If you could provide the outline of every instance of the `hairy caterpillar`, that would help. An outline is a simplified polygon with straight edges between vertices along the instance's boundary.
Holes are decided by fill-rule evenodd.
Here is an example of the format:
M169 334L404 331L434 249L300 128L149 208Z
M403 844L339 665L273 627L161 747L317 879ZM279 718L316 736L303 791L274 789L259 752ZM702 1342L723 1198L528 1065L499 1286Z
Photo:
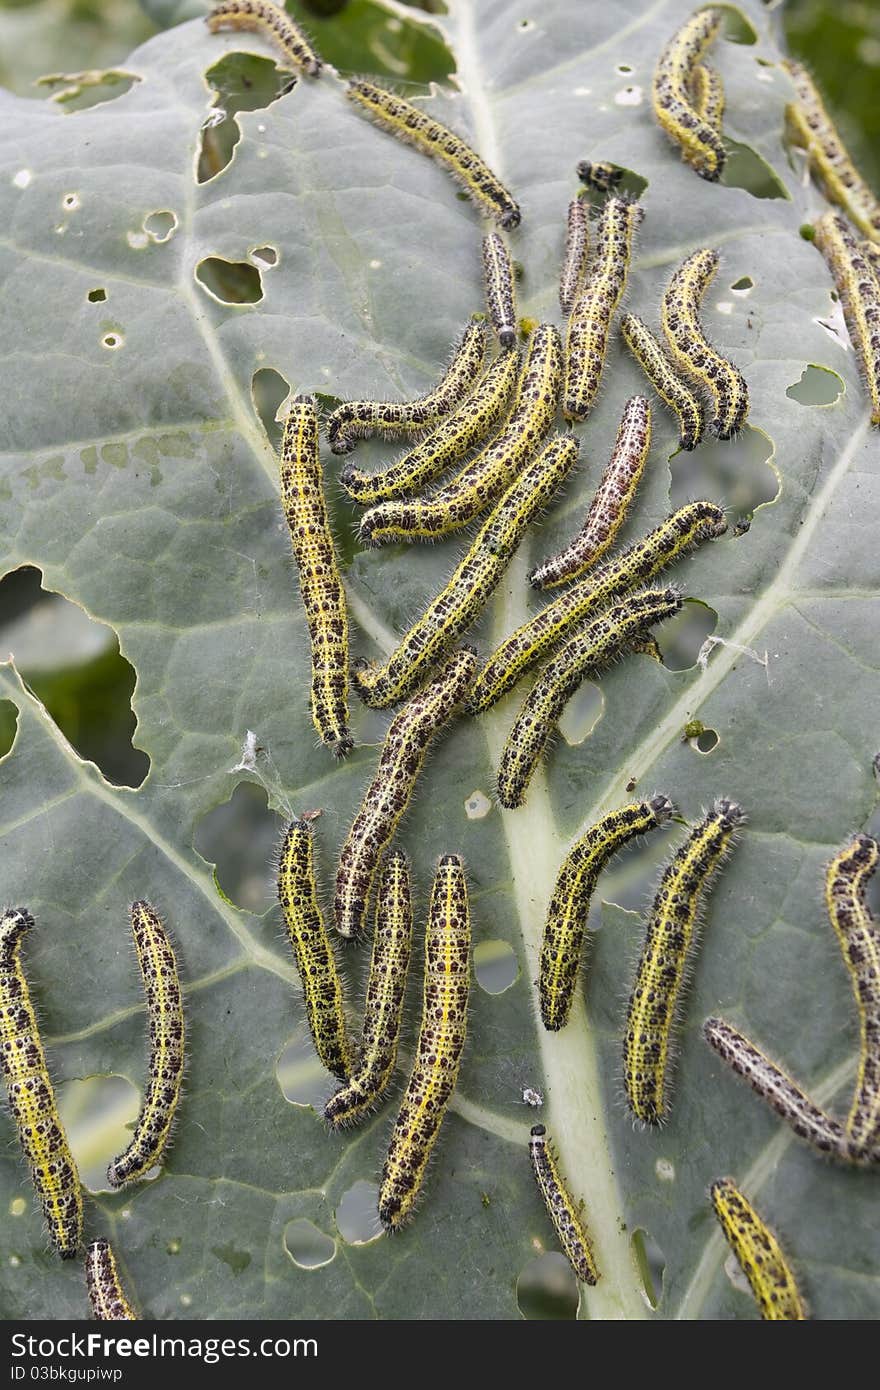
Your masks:
M380 708L399 701L422 683L443 653L473 624L504 575L510 561L529 524L550 499L577 459L579 443L573 436L555 436L512 483L483 524L467 552L439 594L401 640L384 665L355 672L355 682L362 699L370 706Z
M698 113L691 94L693 75L706 51L718 35L722 21L722 12L716 8L705 8L695 12L673 36L659 56L653 76L652 102L655 119L679 147L686 162L708 181L717 181L723 172L726 154L719 132L710 121Z
M867 265L873 270L875 276L880 277L880 242L876 242L866 239L862 239L858 244L858 248L865 260Z
M106 1172L110 1186L116 1188L140 1178L162 1161L168 1148L181 1092L185 1057L185 1025L177 961L165 927L157 911L146 901L137 901L131 905L131 929L144 987L149 1028L149 1059L147 1088L131 1141L123 1153L112 1160Z
M679 448L686 451L694 450L702 440L705 424L703 405L699 397L693 393L672 367L659 342L639 317L628 313L621 321L621 334L628 349L640 366L661 400L677 417L679 429Z
M625 171L607 162L592 162L586 160L578 162L576 166L576 175L584 185L597 191L605 193L609 192L618 186L622 180Z
M880 1151L860 1148L852 1144L840 1123L814 1103L790 1076L734 1026L719 1018L711 1018L705 1021L703 1030L706 1041L735 1074L746 1080L752 1088L797 1135L822 1154L846 1162L867 1165L880 1163Z
M566 368L563 395L563 412L569 421L582 421L589 413L595 401L604 366L611 323L625 287L631 258L633 238L645 212L639 202L611 195L602 207L597 226L596 249L569 317L566 338Z
M613 450L590 505L581 530L564 549L535 568L528 578L534 588L548 589L576 577L594 565L610 548L625 520L628 509L642 476L650 449L651 437L651 409L649 401L644 396L633 396L625 405Z
M513 268L509 252L501 236L494 231L483 236L482 254L486 300L490 318L501 347L506 350L515 346L516 336L515 290Z
M880 426L880 281L872 265L862 254L858 242L842 216L829 212L820 217L815 224L815 241L830 270L839 296L847 327L871 404L871 423Z
M846 1127L851 1142L858 1146L876 1144L880 1130L880 932L865 903L865 889L880 860L880 846L871 836L859 834L831 859L826 872L825 901L830 920L838 939L851 980L859 1018L860 1040L859 1069Z
M339 758L354 746L349 730L348 689L348 621L346 599L329 522L319 452L317 413L314 397L299 396L294 399L284 426L280 467L281 498L299 576L300 590L310 638L312 674L310 699L312 720L324 744Z
M458 461L472 448L479 444L503 421L519 370L519 355L515 350L502 354L491 364L471 395L424 440L388 468L372 474L359 470L350 462L340 473L340 482L356 502L366 505L412 493L435 478L448 466Z
M425 938L425 967L422 1016L411 1074L393 1130L383 1170L378 1203L379 1216L386 1230L398 1230L411 1215L450 1099L455 1088L466 1035L470 966L470 925L467 886L462 860L457 854L442 857L434 877Z
M743 428L749 411L749 394L746 382L738 368L715 349L706 337L699 319L701 301L718 268L719 258L717 251L703 247L687 258L674 274L663 296L661 304L661 320L664 333L677 366L706 393L712 402L713 415L708 428L721 439L729 439Z
M333 1075L344 1081L351 1074L353 1054L347 1031L343 991L331 942L326 930L319 902L315 875L312 826L310 820L300 819L291 822L285 833L278 860L277 889L288 938L301 981L308 1025L319 1061Z
M335 891L334 908L337 931L345 938L361 937L379 863L408 804L430 744L460 710L473 679L477 660L472 650L465 648L451 656L432 684L412 697L390 722L374 776L365 793L340 854Z
M719 73L708 64L697 64L693 69L690 81L690 92L694 108L698 116L710 126L721 136L725 102L725 94L723 82Z
M610 661L648 626L671 616L682 607L682 597L676 589L644 591L612 606L566 642L542 671L522 707L509 733L501 755L498 774L498 797L503 808L512 809L522 805L531 777L567 701L588 673Z
M80 1180L59 1115L21 955L22 938L34 926L34 920L26 908L7 909L0 918L0 1055L10 1109L52 1243L63 1259L74 1257L81 1245L83 1212Z
M542 1020L546 1030L557 1031L566 1025L570 1014L591 900L600 874L614 854L632 839L662 824L673 814L673 803L664 795L627 805L609 813L593 825L572 845L559 870L545 923L540 960L539 993Z
M572 1198L559 1173L557 1163L547 1138L545 1125L539 1124L531 1128L529 1147L532 1170L557 1236L572 1269L579 1280L591 1286L596 1284L600 1276L579 1208Z
M568 204L566 242L559 286L559 301L562 312L566 315L570 314L580 290L589 254L589 206L580 196Z
M276 44L284 56L307 75L316 77L321 73L323 64L300 28L280 6L268 0L223 0L204 18L212 33L226 27L238 30L251 30L263 32Z
M672 1032L697 931L702 900L732 844L733 837L745 818L738 804L720 797L673 857L663 873L648 919L645 939L629 1001L624 1034L623 1064L625 1091L634 1117L646 1124L658 1124L667 1116L670 1102L668 1093L671 1064Z
M863 234L875 241L880 241L880 203L856 168L809 74L801 64L793 60L785 60L782 65L792 79L798 99L786 107L786 126L791 140L806 150L811 170L820 181L828 198L843 208Z
M532 333L518 380L511 414L502 432L470 460L459 473L426 499L384 503L369 510L361 520L359 539L370 544L430 539L462 529L478 516L527 463L552 425L560 392L562 367L561 346L557 330L550 325L540 325Z
M376 1106L390 1084L396 1062L406 984L412 945L412 912L409 865L402 851L392 851L384 865L377 894L373 944L365 997L364 1018L359 1061L348 1083L328 1100L324 1112L325 1119L335 1128L357 1123Z
M126 1295L118 1272L114 1253L107 1239L98 1239L88 1245L85 1257L85 1269L87 1290L91 1314L95 1320L139 1320Z
M520 208L509 192L480 157L459 136L415 106L393 93L365 80L351 80L345 93L385 130L443 164L452 176L459 182L483 215L495 218L505 230L519 226L521 218Z
M467 706L469 713L476 714L489 708L511 689L525 673L561 644L572 630L593 616L613 599L646 582L697 545L723 534L727 528L723 510L709 501L694 501L678 509L646 536L584 579L576 583L505 639L489 658L476 679Z
M444 376L436 388L427 394L411 401L393 402L361 400L345 402L332 412L327 423L327 437L333 454L351 453L357 440L377 433L388 437L420 432L449 415L473 389L482 371L487 349L487 326L482 316L472 316Z
M774 1234L730 1178L724 1178L713 1183L709 1194L723 1234L748 1280L763 1320L806 1320L808 1315L794 1276Z

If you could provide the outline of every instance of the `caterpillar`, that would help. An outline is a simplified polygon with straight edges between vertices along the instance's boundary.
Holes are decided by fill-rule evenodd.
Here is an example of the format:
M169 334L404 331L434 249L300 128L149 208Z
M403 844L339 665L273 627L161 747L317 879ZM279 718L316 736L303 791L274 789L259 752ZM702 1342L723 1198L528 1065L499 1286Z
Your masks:
M595 253L569 317L566 338L566 367L563 397L563 413L569 421L582 421L589 413L595 401L604 366L611 322L624 290L631 258L633 238L643 216L643 208L637 201L611 195L603 205L598 221Z
M566 642L544 668L523 704L506 740L499 763L498 796L502 808L513 809L522 805L531 777L567 701L588 673L612 660L633 637L640 635L645 628L672 615L682 607L682 597L676 589L644 591L609 608Z
M368 81L351 79L345 95L359 106L384 129L428 156L438 160L461 185L483 215L493 218L506 230L514 229L521 222L521 211L513 197L480 157L454 132L399 96Z
M782 65L792 79L797 99L786 107L785 117L788 134L792 141L806 150L811 170L821 183L828 198L842 207L864 235L874 241L880 241L880 203L855 166L809 74L801 64L793 60L785 60Z
M308 819L291 821L285 833L278 858L277 889L288 938L301 981L308 1025L317 1056L328 1072L344 1081L349 1077L354 1061L346 1025L344 995L331 942L325 927L316 885L312 825Z
M444 376L436 388L427 394L411 401L395 402L360 400L344 402L331 413L327 423L327 436L332 452L337 455L351 452L357 440L377 433L387 437L421 432L448 416L473 389L482 371L487 349L487 327L483 316L472 316Z
M570 315L581 286L589 254L589 206L580 196L568 204L566 242L559 286L559 303L563 314Z
M744 819L743 810L733 801L720 797L672 858L661 878L648 919L645 939L629 1001L624 1034L623 1065L626 1096L634 1117L646 1124L660 1124L668 1114L672 1032L697 931L701 903L717 871L730 850L734 836Z
M688 377L699 385L712 402L713 415L708 428L722 440L729 439L743 428L749 412L749 391L741 372L731 361L719 354L706 337L699 319L699 309L702 299L718 268L719 258L717 251L703 247L687 258L674 274L663 296L661 304L661 320L664 333L675 363Z
M830 270L839 296L847 327L871 404L871 424L880 426L880 281L871 264L861 252L858 242L842 216L829 212L820 217L815 224L815 241Z
M0 918L0 1055L10 1109L52 1244L64 1260L75 1256L81 1244L83 1212L79 1175L59 1115L28 984L21 959L21 947L24 935L34 927L34 919L25 907L5 910Z
M149 1028L149 1059L147 1088L129 1146L108 1165L107 1175L110 1187L118 1188L143 1176L162 1161L169 1145L181 1093L185 1056L185 1024L177 962L167 931L157 911L146 901L137 901L130 906L131 929L144 987Z
M560 867L545 922L539 968L539 994L542 1022L548 1031L557 1031L566 1025L570 1015L591 900L600 874L614 854L632 839L664 823L673 813L673 803L664 795L630 804L606 814L575 841Z
M725 101L724 85L720 74L708 64L699 63L692 70L689 86L693 106L698 116L721 136Z
M494 231L483 236L482 253L485 292L489 316L501 347L506 350L514 347L516 339L516 322L514 276L510 254L501 236Z
M859 251L864 258L867 264L873 271L876 277L880 277L880 243L865 239L863 239L857 243Z
M390 1231L398 1230L411 1215L424 1180L425 1172L457 1080L466 1035L470 966L470 925L467 886L462 860L457 854L441 857L434 877L425 938L425 966L422 1015L412 1071L391 1136L381 1180L378 1209L383 1226Z
M427 499L384 503L370 509L361 520L359 536L364 543L373 545L435 538L461 529L475 519L512 480L533 455L552 424L560 392L562 368L561 345L556 328L547 324L538 326L532 333L517 383L511 414L502 432L468 462L460 472Z
M702 440L705 426L704 409L700 399L673 369L659 342L639 317L628 313L621 321L621 335L628 349L640 366L659 397L677 418L679 429L679 449L692 452Z
M880 1163L880 1152L855 1146L849 1139L840 1123L815 1104L788 1074L734 1026L720 1018L708 1018L704 1024L703 1033L708 1044L736 1075L744 1079L796 1135L820 1153L828 1157L865 1166Z
M868 1146L877 1142L880 1131L880 931L865 902L865 888L880 862L880 846L871 836L860 834L833 857L827 868L825 892L826 907L850 975L860 1024L860 1054L857 1080L845 1129L852 1143L858 1146Z
M532 587L544 589L555 587L592 567L610 548L625 520L628 509L643 474L651 444L651 409L649 401L644 396L633 396L625 405L613 450L590 505L581 530L565 548L534 569L528 578Z
M297 68L313 78L321 74L323 63L300 28L290 17L282 7L267 0L223 0L204 18L212 33L224 28L263 32Z
M763 1320L807 1320L808 1314L795 1278L773 1232L730 1178L724 1178L713 1183L710 1190L711 1201L724 1236L749 1282Z
M721 177L726 159L724 144L716 127L696 110L690 90L694 72L704 54L718 35L722 21L722 12L715 7L697 10L674 35L661 52L654 71L652 87L652 103L655 119L680 149L684 160L708 181L716 181Z
M354 746L349 729L348 690L348 621L346 601L327 511L319 452L317 412L314 397L299 396L294 399L284 426L280 466L281 499L299 577L299 585L310 638L312 675L310 701L312 721L323 743L341 758Z
M476 659L472 649L463 649L453 654L433 682L409 700L389 724L374 776L365 793L340 854L335 890L334 907L336 930L345 938L361 937L379 863L407 806L430 744L459 711L474 677Z
M621 183L625 171L607 162L591 162L583 159L576 166L576 174L580 181L586 186L596 191L606 193L611 191Z
M487 437L502 421L519 372L519 354L514 350L502 354L491 364L470 396L424 440L388 468L372 474L357 469L351 462L340 472L340 482L354 500L364 506L417 491Z
M539 1124L531 1127L529 1148L532 1170L547 1211L567 1259L578 1280L591 1286L596 1284L600 1276L580 1210L572 1198L559 1173L557 1163L547 1138L545 1125Z
M521 676L562 643L572 630L589 619L614 599L652 578L695 546L725 533L727 526L723 510L714 503L702 500L689 503L675 511L657 527L621 554L572 586L504 640L492 654L478 675L468 701L468 713L477 714L491 707L518 682Z
M138 1320L123 1288L112 1247L107 1239L97 1239L87 1246L85 1258L85 1271L88 1297L92 1317L96 1320L108 1321L117 1320Z
M442 654L472 625L502 579L513 554L534 517L547 504L577 459L580 442L572 436L555 436L510 485L476 535L473 542L446 584L403 638L385 664L355 672L355 683L362 700L371 707L382 708L401 700L421 684Z
M348 1083L328 1100L324 1112L325 1119L335 1128L357 1123L374 1108L389 1086L395 1067L412 942L412 910L409 865L405 854L396 850L388 856L383 868L376 900L375 927L365 1000L363 1028L359 1062Z

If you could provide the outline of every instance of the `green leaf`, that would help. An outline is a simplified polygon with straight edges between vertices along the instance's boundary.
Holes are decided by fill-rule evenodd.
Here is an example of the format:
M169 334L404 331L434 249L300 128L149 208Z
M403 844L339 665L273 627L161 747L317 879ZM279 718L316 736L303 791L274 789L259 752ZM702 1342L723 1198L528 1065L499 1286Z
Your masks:
M38 565L45 583L112 627L137 675L135 744L152 762L139 790L114 787L75 753L11 665L0 673L0 697L17 711L16 741L0 765L4 896L37 916L26 960L73 1130L71 1080L114 1076L142 1086L145 1029L125 907L143 895L162 907L179 944L190 1022L189 1080L177 1140L162 1176L123 1196L94 1191L87 1230L114 1239L135 1300L150 1317L518 1317L517 1277L554 1238L528 1173L526 1086L538 1089L572 1189L585 1200L603 1279L581 1301L589 1317L649 1317L641 1270L663 1253L660 1317L754 1317L754 1303L730 1278L705 1193L713 1177L733 1173L785 1237L817 1317L876 1317L878 1277L863 1237L877 1198L870 1178L817 1163L717 1063L700 1039L701 1020L717 1010L744 1026L824 1101L845 1108L856 1058L850 987L819 897L823 860L876 806L876 441L822 260L798 230L820 207L780 144L787 86L761 4L744 5L757 44L719 43L716 58L728 91L727 133L785 188L785 199L706 184L680 163L649 114L652 62L691 5L577 6L546 0L535 20L458 0L434 24L455 56L457 93L435 94L429 108L469 136L522 200L520 312L553 318L564 216L578 158L609 158L647 180L644 220L628 303L653 320L661 287L683 255L703 243L720 247L724 264L705 310L713 338L744 367L752 393L751 427L740 443L675 459L671 420L657 413L653 455L628 535L641 534L683 494L726 496L752 527L704 548L679 575L722 641L697 668L690 637L677 671L634 656L603 677L592 711L574 712L523 810L502 814L492 801L494 768L518 698L456 728L431 762L401 838L414 857L421 915L436 855L460 850L470 865L476 942L508 942L519 961L517 981L496 995L476 984L462 1080L415 1224L398 1239L354 1243L353 1212L380 1170L391 1110L341 1139L283 1094L315 1094L296 979L280 933L262 846L250 866L266 877L265 912L240 910L192 842L242 781L266 788L273 811L324 809L317 831L324 885L374 761L385 720L356 708L357 751L339 768L316 746L307 708L308 648L278 504L275 457L251 398L254 373L275 371L291 389L329 395L418 393L434 380L466 316L481 305L478 218L439 170L358 117L332 72L235 118L241 134L229 165L200 185L194 174L212 98L206 74L227 53L269 54L256 35L210 35L198 20L158 35L123 64L140 79L119 99L83 111L2 95L3 504L0 521L6 568ZM627 798L630 784L669 794L690 821L719 793L742 800L751 823L713 895L682 1026L675 1110L661 1133L633 1133L619 1095L622 1014L641 929L637 915L655 868L683 832L658 835L603 882L584 993L568 1029L550 1036L537 1027L534 983L543 917L558 864L576 829ZM381 654L442 581L460 547L356 553L350 509L337 503L357 657ZM528 566L574 530L610 447L624 400L644 383L614 343L599 406L581 428L583 469L516 562L474 637L484 652L529 611ZM82 1271L49 1255L14 1146L0 1146L0 1211L9 1212L1 1298L7 1317L82 1315ZM103 1100L85 1158L124 1142L129 1089ZM837 374L844 390L833 405L809 406L788 393L810 363ZM696 719L719 738L706 754L681 734ZM207 260L229 263L210 294L196 271ZM223 290L237 278L263 295L252 303ZM419 983L417 961L405 1045L412 1045ZM365 953L353 954L349 974L359 988ZM250 729L261 752L242 758Z

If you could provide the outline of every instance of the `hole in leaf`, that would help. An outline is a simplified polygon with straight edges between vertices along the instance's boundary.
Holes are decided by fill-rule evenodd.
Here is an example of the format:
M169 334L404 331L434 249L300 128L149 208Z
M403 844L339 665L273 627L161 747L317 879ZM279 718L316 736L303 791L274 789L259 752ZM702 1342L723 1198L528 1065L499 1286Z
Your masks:
M827 368L810 364L805 367L799 380L787 388L786 395L797 402L807 406L827 407L836 403L844 392L844 383L837 373Z
M0 761L4 758L12 748L17 730L18 710L14 702L4 699L0 701Z
M732 42L750 46L757 43L757 33L742 11L733 6L722 5L718 7L722 12L724 21L722 32L724 38Z
M276 1077L285 1100L293 1104L322 1111L326 1102L338 1087L339 1083L329 1076L316 1054L310 1038L307 1034L293 1039L285 1046L276 1063Z
M335 1213L336 1226L342 1239L349 1245L362 1245L381 1237L382 1231L377 1212L378 1188L375 1184L362 1179L357 1181L343 1194Z
M780 484L777 473L769 461L774 451L773 443L763 431L748 426L737 439L729 441L707 440L691 453L680 452L670 460L671 487L670 500L675 508L696 497L704 497L726 504L732 517L752 516L759 506L772 502L778 497Z
M714 631L717 621L717 613L701 601L688 598L684 603L682 610L668 621L658 625L655 631L656 638L664 657L664 663L670 671L687 670L694 666L699 652L707 636Z
M28 1205L26 1201L23 1197L14 1197L9 1204L9 1214L16 1217L23 1215L27 1210Z
M522 1270L517 1281L517 1303L522 1316L531 1320L564 1320L576 1318L580 1294L577 1282L568 1262L561 1253L549 1252L533 1258Z
M498 939L479 943L474 950L474 968L477 981L483 990L491 995L501 994L514 984L519 974L519 968L515 952L508 942Z
M99 303L107 301L107 293L106 289L99 287L88 292L87 298L90 303Z
M256 247L250 252L251 258L261 266L267 268L274 267L278 262L278 253L276 248L269 246Z
M642 1283L644 1299L652 1309L657 1307L661 1296L666 1262L662 1250L647 1232L637 1227L631 1234L631 1249Z
M124 343L124 337L121 333L113 332L108 332L101 339L102 346L109 350L115 350L121 347Z
M253 404L270 444L277 453L280 449L283 427L276 418L279 409L290 393L290 387L285 378L272 368L261 368L253 375L251 387Z
M126 1077L111 1074L70 1081L62 1084L58 1089L59 1110L83 1184L91 1192L111 1192L106 1173L108 1163L125 1149L131 1140L131 1127L138 1116L140 1097L135 1086Z
M558 725L560 733L569 746L579 746L590 736L604 713L604 697L599 686L587 680L578 689L566 705Z
M201 131L196 169L197 182L202 183L216 176L229 164L242 133L236 117L238 112L265 109L291 88L291 76L289 72L279 70L273 60L253 54L231 53L226 55L206 71L205 80L214 93L209 115Z
M754 283L750 276L745 276L740 278L730 286L732 292L745 294L753 288Z
M177 215L171 210L157 210L148 214L144 219L142 225L143 229L153 241L160 244L169 241L179 225Z
M766 160L749 146L724 138L727 151L727 160L720 181L723 186L742 189L759 199L790 199L790 195L782 181Z
M292 1261L300 1267L309 1270L319 1268L331 1262L336 1255L336 1244L334 1240L321 1231L310 1221L304 1218L297 1218L286 1225L284 1232L284 1242L285 1248Z
M468 819L482 819L492 810L492 803L489 797L481 790L475 790L465 801L465 811Z
M235 788L229 800L211 810L198 822L193 840L194 849L214 868L215 884L226 899L249 912L262 913L270 900L269 866L279 838L279 820L269 809L266 791L250 782L242 781Z
M704 728L693 741L693 746L702 754L708 754L719 744L719 736L716 730L709 728Z
M626 75L632 72L633 70L628 64L618 64L615 70L619 75Z
M264 294L260 270L249 262L232 262L220 257L207 257L196 265L195 278L211 297L223 304L234 305L252 304L260 301Z
M81 607L58 594L42 590L40 570L24 566L6 575L0 582L0 650L13 653L23 678L80 756L95 763L109 782L130 787L140 786L149 771L150 761L146 754L131 745L137 722L130 706L136 678L132 665L121 656L113 628L90 618Z
M66 115L115 100L124 95L141 78L135 74L121 70L108 69L66 74L57 73L36 78L35 86L49 88L51 100L63 106Z

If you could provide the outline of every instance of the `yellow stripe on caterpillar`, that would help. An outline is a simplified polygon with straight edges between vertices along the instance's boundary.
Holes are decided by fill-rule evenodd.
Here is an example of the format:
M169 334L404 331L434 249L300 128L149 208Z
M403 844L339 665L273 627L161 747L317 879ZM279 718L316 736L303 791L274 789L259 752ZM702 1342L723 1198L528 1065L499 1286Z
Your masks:
M562 359L558 332L552 325L539 325L531 335L515 392L512 410L504 429L451 479L427 498L381 504L369 510L360 521L360 540L371 545L432 539L458 531L477 518L512 481L534 455L554 420L561 385Z
M557 1031L567 1024L572 1005L592 896L601 873L611 858L629 841L664 823L673 813L673 804L666 796L657 796L648 801L629 804L605 815L576 840L560 866L545 922L539 967L539 994L542 1022L548 1031Z
M763 1320L807 1320L808 1314L793 1273L773 1232L729 1177L715 1181L710 1190L711 1200L723 1234L748 1280Z
M642 476L651 445L651 409L649 401L644 396L633 396L625 405L613 450L591 502L581 530L564 549L535 568L528 578L533 588L548 589L575 578L594 565L611 547L626 518L627 512Z
M121 1282L112 1248L106 1239L98 1239L88 1245L85 1257L85 1271L88 1296L91 1314L94 1319L103 1321L124 1320L138 1320Z
M81 1187L76 1165L60 1118L21 955L22 938L34 926L34 919L25 907L5 910L0 917L0 1060L6 1084L9 1106L52 1244L64 1260L75 1256L81 1244L83 1212Z
M596 1284L600 1276L579 1207L575 1203L562 1179L543 1124L532 1126L529 1147L532 1170L547 1211L567 1259L578 1280L591 1286Z
M648 918L645 938L629 1000L624 1033L623 1062L625 1093L634 1117L645 1124L659 1124L668 1116L673 1029L683 993L689 961L696 940L700 910L711 883L730 850L734 836L745 818L742 809L732 800L720 797L672 858L663 873Z
M379 1216L386 1231L396 1231L411 1217L424 1181L427 1166L457 1081L466 1034L470 973L470 924L467 885L462 860L456 855L443 856L435 873L425 938L425 967L422 1014L413 1067L392 1134L382 1174L378 1205Z
M156 909L143 900L131 904L131 929L144 987L149 1031L149 1058L147 1087L131 1140L124 1152L111 1161L107 1171L110 1187L117 1188L143 1177L164 1160L170 1142L181 1093L185 1060L185 1021L177 960L166 929Z
M348 620L345 594L328 516L319 451L317 414L314 397L296 396L284 425L280 465L281 499L299 577L300 591L310 637L311 659L311 689L310 706L313 723L323 742L338 757L343 756L354 746L349 729L348 690Z
M713 414L709 424L709 430L723 440L729 439L743 428L749 412L749 391L743 375L730 360L722 356L706 337L699 316L701 302L718 268L718 252L709 248L701 248L690 255L675 272L664 293L661 304L661 323L671 354L678 368L699 386L712 403Z
M697 115L716 131L718 135L722 136L722 126L725 107L725 92L722 79L717 70L708 64L697 64L692 70L689 89L693 105Z
M375 434L393 437L421 432L448 416L474 388L482 371L487 349L487 326L483 316L472 316L448 368L438 386L424 396L409 401L395 402L360 400L344 402L333 411L327 423L327 437L333 454L351 453L357 440Z
M373 886L382 856L390 844L400 820L406 810L430 744L460 711L473 679L477 661L472 650L466 648L452 655L432 683L408 700L389 725L373 778L365 793L340 854L334 900L336 930L345 938L363 937Z
M661 400L677 417L679 428L679 448L690 452L702 441L705 425L703 405L699 397L693 393L671 366L659 342L639 317L628 313L621 321L621 335L630 352L640 366Z
M880 281L873 266L862 253L857 240L841 215L829 212L820 217L815 224L815 241L831 272L840 300L848 330L871 406L871 424L880 426Z
M833 122L811 77L803 65L793 60L785 60L782 65L792 79L798 100L785 107L786 127L790 140L806 150L811 170L821 183L828 199L841 206L864 235L876 242L880 242L880 202L855 166Z
M611 195L602 207L597 227L596 248L568 321L565 352L566 362L562 410L569 421L583 421L594 405L605 362L611 322L624 291L631 259L634 236L644 214L641 204L626 198Z
M385 130L442 164L461 185L483 215L495 218L504 229L514 229L522 220L519 207L509 192L481 158L461 137L404 99L368 81L352 80L348 85L346 96L356 103Z
M336 1129L357 1123L374 1109L389 1087L395 1067L412 942L412 911L409 866L405 854L396 850L388 856L383 868L377 895L373 944L365 997L363 1030L358 1064L347 1084L326 1102L324 1118Z
M503 747L498 770L498 796L502 808L511 809L522 806L530 780L568 700L587 675L615 658L646 628L671 616L682 608L682 597L677 589L648 590L613 605L567 641L544 668L522 706Z
M277 889L287 935L301 981L307 1021L317 1056L328 1072L342 1080L349 1077L355 1062L346 1024L344 994L331 942L325 926L319 901L315 873L312 823L305 819L291 821L286 831L278 858Z
M680 149L684 160L708 181L718 181L724 169L726 152L718 130L696 110L691 92L694 71L705 53L718 35L722 21L722 11L717 8L705 8L697 11L679 28L661 52L654 70L652 86L652 105L655 119Z
M589 206L584 198L578 197L570 202L568 207L565 249L559 284L559 302L562 313L569 316L580 291L589 256Z
M869 835L859 834L833 857L826 870L825 893L826 908L849 972L859 1019L860 1049L857 1079L845 1128L853 1144L867 1147L880 1142L880 927L873 919L865 901L866 888L880 861L880 845Z
M263 32L298 69L315 78L321 74L323 64L303 32L282 7L267 0L222 0L204 19L212 33L224 28Z
M576 461L580 442L571 435L554 437L511 484L480 529L467 552L448 581L383 665L356 671L354 679L359 694L367 705L378 709L398 702L423 683L446 650L473 624L505 574L510 561L529 525L551 498Z
M514 348L516 340L516 305L513 267L508 249L500 235L496 231L484 235L482 243L482 254L485 292L489 316L501 347L506 350Z

